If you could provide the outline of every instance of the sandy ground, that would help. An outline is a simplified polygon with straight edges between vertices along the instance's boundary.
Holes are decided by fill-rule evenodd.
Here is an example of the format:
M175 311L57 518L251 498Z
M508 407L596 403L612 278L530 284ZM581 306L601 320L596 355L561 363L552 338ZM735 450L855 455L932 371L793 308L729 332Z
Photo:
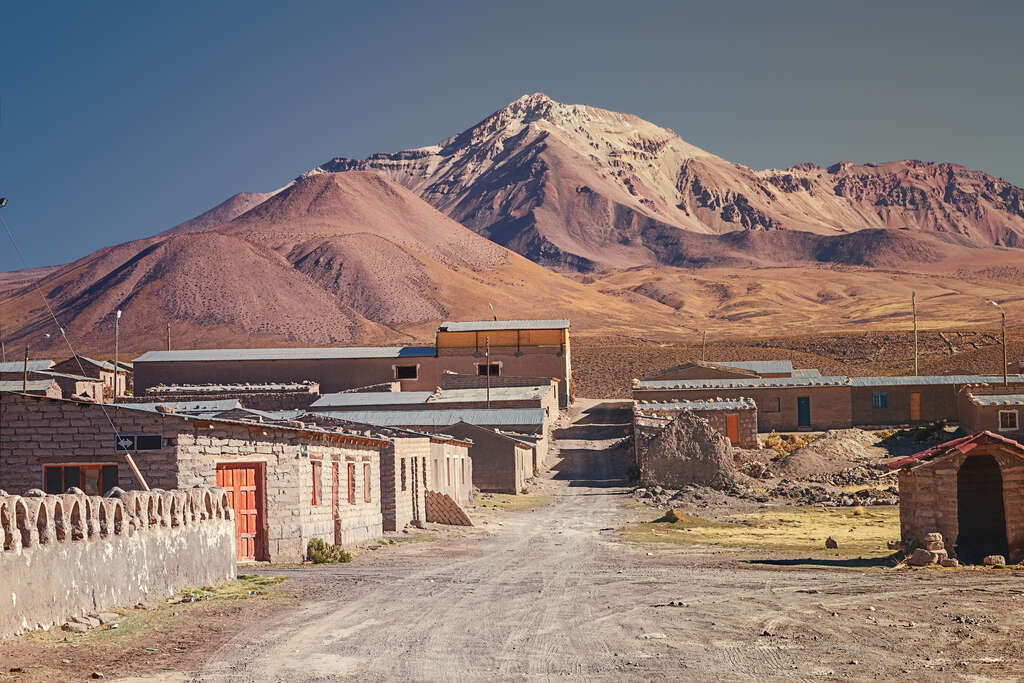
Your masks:
M183 655L176 671L155 671L147 680L255 681L274 680L431 680L458 681L535 679L634 680L871 680L910 677L920 680L1017 680L1024 672L1024 582L1020 573L992 570L891 570L852 560L780 560L763 553L626 543L615 529L651 512L629 503L622 477L627 453L609 448L622 436L628 414L622 404L585 403L575 411L574 422L558 432L564 460L535 487L551 495L551 503L530 511L481 513L474 529L442 535L436 542L402 544L362 555L348 565L260 569L263 573L288 576L283 586L298 597L280 603L275 611L239 615L237 634L201 656Z

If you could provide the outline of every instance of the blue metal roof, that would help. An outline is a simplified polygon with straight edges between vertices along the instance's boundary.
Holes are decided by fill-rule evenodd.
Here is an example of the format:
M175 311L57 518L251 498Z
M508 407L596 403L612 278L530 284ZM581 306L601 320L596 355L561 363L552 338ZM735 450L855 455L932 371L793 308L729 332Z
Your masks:
M440 325L439 331L455 332L478 331L521 330L569 329L570 325L569 319L551 319L549 320L502 320L470 321L464 322L446 321Z
M134 362L217 361L231 361L312 360L380 358L433 357L437 350L432 346L400 346L398 347L335 347L313 348L258 348L236 349L207 349L160 351L150 351L137 358Z
M50 379L44 380L29 380L26 386L22 380L0 381L0 392L23 392L27 385L27 391L44 391L50 387L54 380Z
M342 392L324 395L309 407L313 409L341 407L401 405L424 404L424 406L448 403L476 402L484 404L487 399L487 388L465 388L463 389L445 389L436 395L429 391L389 392ZM553 391L551 385L541 386L511 387L494 387L490 389L490 401L517 401L540 400Z
M433 394L429 391L404 391L400 392L341 392L324 395L309 406L312 410L331 407L348 407L390 405L405 405L426 403L427 399Z
M419 410L354 410L320 411L319 414L372 425L391 426L426 426L439 427L448 426L461 421L476 425L542 425L544 420L544 410L539 408L521 409L490 409Z

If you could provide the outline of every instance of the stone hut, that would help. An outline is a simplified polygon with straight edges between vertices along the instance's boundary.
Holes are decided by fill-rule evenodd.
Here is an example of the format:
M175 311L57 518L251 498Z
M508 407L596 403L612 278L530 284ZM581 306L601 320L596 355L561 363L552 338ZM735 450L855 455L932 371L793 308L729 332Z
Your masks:
M947 549L963 563L979 563L987 555L1002 555L1011 563L1024 559L1024 445L988 430L944 443L921 452L889 463L890 468L899 470L901 536L906 550L921 546L927 533L941 532Z

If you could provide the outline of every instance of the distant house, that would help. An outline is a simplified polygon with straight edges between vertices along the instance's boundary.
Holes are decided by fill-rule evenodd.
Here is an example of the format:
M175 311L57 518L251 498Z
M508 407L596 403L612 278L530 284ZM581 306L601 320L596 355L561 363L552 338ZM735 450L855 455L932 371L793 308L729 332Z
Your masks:
M52 379L60 386L63 398L79 398L98 402L104 400L104 382L96 378L47 370L30 372L29 377L39 379Z
M440 385L443 372L490 377L500 384L499 377L526 377L556 380L559 404L566 406L572 394L569 320L450 321L442 323L436 332L434 346L222 349L151 351L134 360L136 389L142 394L157 385L220 383L227 384L315 381L328 393L394 381L400 382L403 391L431 391Z
M29 360L27 364L23 361L12 361L0 362L0 381L22 379L26 370L29 372L52 370L55 364L53 360Z
M692 412L708 420L714 430L727 437L732 445L744 448L754 448L758 447L757 407L753 399L742 397L730 399L705 399L689 401L685 400L660 402L638 401L634 402L634 433L642 436L646 435L651 436L662 429L683 412Z
M958 396L958 409L961 428L972 433L989 431L1024 442L1024 384L1006 387L1000 385L968 386L963 387Z
M52 398L62 398L62 391L56 381L51 378L46 379L35 379L25 383L21 380L6 380L0 381L0 393L23 393L46 396Z
M459 439L473 442L469 449L469 456L472 461L472 484L482 491L517 494L526 486L527 480L534 475L533 466L534 461L533 446L528 442L497 431L465 422L459 422L442 429L443 433Z
M900 511L901 536L906 549L922 546L928 533L941 533L947 549L963 563L979 563L987 555L1001 555L1013 564L1024 558L1024 445L995 433L985 431L947 442L889 463L890 468L899 470Z
M129 371L121 365L115 370L114 363L82 356L77 356L58 363L53 366L52 370L63 373L90 377L103 381L108 396L123 396L127 389Z

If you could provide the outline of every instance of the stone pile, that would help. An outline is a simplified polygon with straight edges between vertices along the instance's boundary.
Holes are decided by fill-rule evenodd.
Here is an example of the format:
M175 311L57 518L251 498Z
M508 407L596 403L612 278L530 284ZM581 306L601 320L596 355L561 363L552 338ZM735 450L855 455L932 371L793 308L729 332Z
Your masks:
M949 557L941 534L937 532L932 532L925 535L920 546L915 549L907 561L910 566L919 566L940 565L946 567L954 567L959 565L958 560Z

